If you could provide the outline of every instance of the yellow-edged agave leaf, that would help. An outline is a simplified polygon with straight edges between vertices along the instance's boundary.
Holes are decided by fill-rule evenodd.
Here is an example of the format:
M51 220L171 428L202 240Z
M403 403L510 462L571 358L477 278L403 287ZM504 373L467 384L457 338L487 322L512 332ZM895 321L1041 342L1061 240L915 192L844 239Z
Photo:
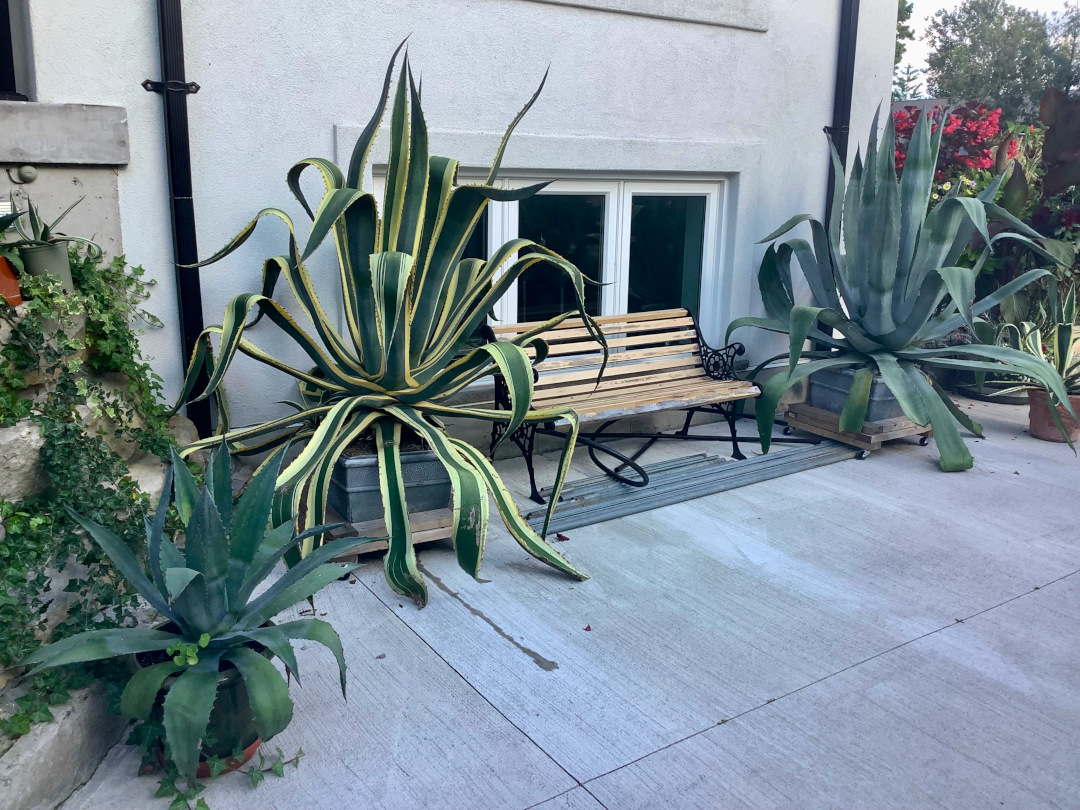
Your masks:
M498 147L488 177L480 184L457 185L457 160L429 155L427 127L406 55L392 89L397 53L387 69L378 106L358 139L346 171L317 156L299 161L287 173L286 184L312 222L301 250L292 221L280 209L266 208L205 265L226 258L245 244L262 218L275 217L287 224L288 248L264 262L260 292L238 295L228 303L221 324L208 327L193 354L184 383L182 401L214 395L223 404L223 384L239 353L295 379L300 395L289 414L251 426L231 427L223 410L218 428L232 453L253 454L291 445L290 460L276 472L271 512L272 526L296 519L296 545L280 553L290 565L319 552L332 469L349 444L365 435L375 439L389 547L384 562L387 580L396 591L424 603L428 592L416 567L401 469L401 429L421 437L448 471L454 490L453 537L459 564L474 577L481 566L492 497L512 534L532 555L574 576L582 576L527 526L489 462L445 434L443 417L465 417L504 425L506 436L526 424L566 420L571 429L557 471L549 518L568 471L578 422L572 410L531 410L535 366L548 355L543 335L571 316L580 317L588 334L607 349L604 336L584 306L586 277L567 259L529 240L515 239L492 252L488 260L461 257L489 202L523 200L539 192L547 183L516 189L499 188L495 180L511 132L537 98L538 89L515 118ZM510 285L541 263L556 268L570 280L575 294L575 308L505 342L477 347L468 343ZM332 238L346 323L338 332L305 263ZM492 373L503 376L511 394L509 411L449 405L450 396ZM389 103L389 153L383 205L361 186L365 168ZM252 330L267 327L280 331L304 352L313 367L299 369L256 344ZM284 278L299 309L296 318L274 297L279 279ZM322 199L309 199L300 181L309 169L322 178ZM206 438L185 449L185 455L221 440ZM193 390L202 371L210 378L204 390ZM216 353L210 339L220 338Z
M400 452L401 424L389 419L382 419L375 423L380 482L386 529L389 537L387 553L384 558L384 570L388 582L395 591L413 599L422 606L428 601L426 586L417 568L402 474Z

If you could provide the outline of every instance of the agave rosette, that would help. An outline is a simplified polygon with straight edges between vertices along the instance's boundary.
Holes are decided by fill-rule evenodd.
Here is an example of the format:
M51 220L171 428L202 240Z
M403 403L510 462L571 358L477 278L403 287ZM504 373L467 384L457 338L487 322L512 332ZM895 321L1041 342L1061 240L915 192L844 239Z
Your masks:
M45 646L20 663L35 667L29 674L48 668L119 656L164 651L180 643L192 649L191 659L181 655L138 669L129 680L121 699L121 712L134 719L147 721L163 687L168 686L162 709L166 744L181 776L193 781L219 685L219 673L232 666L244 681L257 732L264 742L279 733L291 722L293 707L286 681L268 657L279 657L299 684L299 669L292 641L314 641L330 649L337 661L343 698L345 694L346 667L340 638L328 622L308 617L271 625L270 620L288 607L307 599L357 566L330 564L330 559L372 539L351 537L325 544L271 582L271 576L286 553L309 537L333 527L319 526L296 534L293 519L277 524L271 520L276 479L283 452L274 453L233 506L230 455L224 447L212 455L202 489L181 460L175 456L153 521L146 519L148 573L126 544L108 529L71 513L114 563L120 574L163 619L157 628L127 627L88 631ZM184 542L176 545L166 534L171 491L182 526Z
M774 412L783 393L801 379L821 369L855 369L853 383L839 419L842 432L862 430L874 375L879 374L911 421L932 426L943 471L968 470L974 463L955 423L981 437L981 426L960 410L925 370L937 368L959 369L1017 375L1034 380L1062 399L1062 378L1044 360L1006 346L974 344L938 348L931 345L965 324L975 333L974 319L1048 272L1040 269L1027 272L974 304L975 279L995 243L1005 239L1019 240L1053 261L1038 240L1039 235L993 201L1003 178L999 177L977 197L958 197L959 185L929 210L941 131L931 134L926 116L921 116L912 136L900 181L894 169L895 139L891 115L887 120L882 148L877 143L878 120L875 115L865 163L857 153L846 189L843 168L834 147L831 167L837 181L827 227L808 214L795 216L761 242L773 242L804 221L809 223L813 240L793 239L768 247L757 276L766 318L748 317L732 321L726 334L746 325L789 334L788 369L765 382L756 409L762 449L769 450ZM790 263L796 257L813 299L812 305L795 305ZM974 268L957 265L976 233L985 245ZM991 236L988 222L1006 222L1012 229ZM807 338L825 348L803 352Z
M394 95L385 196L381 212L373 194L361 188L366 166L388 102L395 60L391 59L378 108L356 143L347 171L319 157L300 161L288 172L288 185L312 221L302 250L292 220L282 209L266 208L205 265L220 260L243 245L263 217L279 218L289 230L289 252L264 262L262 292L238 295L229 302L221 325L207 328L191 360L181 400L192 394L200 370L205 368L210 380L196 400L218 391L237 351L296 378L303 397L294 414L248 427L232 429L222 411L222 433L235 453L257 453L289 441L303 448L279 475L279 516L298 513L302 528L323 521L332 468L346 447L367 431L375 436L389 547L384 563L388 582L396 591L425 604L428 593L415 561L401 472L400 443L403 427L415 432L431 447L449 474L453 488L453 541L460 566L475 577L479 572L488 526L490 494L511 534L531 555L573 576L585 578L546 543L525 522L487 457L443 432L441 418L458 417L505 424L504 438L523 424L567 420L571 429L558 467L548 520L569 467L579 420L569 408L531 409L534 364L547 356L543 333L574 313L564 313L513 339L465 350L470 339L511 283L541 262L561 269L571 281L586 328L607 350L603 335L584 309L584 276L571 262L529 239L514 239L493 252L486 262L461 255L488 202L522 200L539 192L545 183L514 190L494 185L509 135L536 99L539 89L506 131L484 184L456 185L456 160L429 155L427 129L406 55ZM335 242L347 332L340 334L321 303L305 263L327 236ZM310 371L291 366L258 347L245 333L264 317L295 341L315 365ZM448 404L449 397L493 372L501 374L509 387L511 407L508 411ZM283 275L316 335L310 335L272 295ZM300 188L301 175L313 168L325 183L325 195L314 210ZM298 550L305 556L318 544L313 536ZM188 454L215 441L209 438L184 449ZM208 337L220 337L216 355Z

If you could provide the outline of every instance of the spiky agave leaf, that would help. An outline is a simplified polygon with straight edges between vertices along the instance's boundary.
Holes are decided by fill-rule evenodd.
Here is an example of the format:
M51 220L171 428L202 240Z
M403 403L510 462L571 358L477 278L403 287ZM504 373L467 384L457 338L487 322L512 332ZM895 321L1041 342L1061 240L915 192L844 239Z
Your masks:
M794 216L762 241L771 243L762 261L758 279L767 318L737 318L728 328L728 338L735 329L748 326L789 334L788 369L764 383L757 407L760 440L765 451L770 446L773 414L781 396L793 384L819 368L854 368L856 375L840 416L842 430L859 430L864 421L872 374L879 374L913 422L932 425L944 470L968 469L973 462L956 427L956 422L978 435L982 429L958 410L945 393L924 372L923 368L946 367L1020 375L1046 387L1056 399L1065 391L1061 374L1039 358L1008 347L963 346L931 350L925 345L964 325L978 334L978 317L1045 274L1047 270L1031 270L977 303L974 299L975 277L995 244L1005 238L1022 241L1043 255L1050 255L1030 229L993 202L1003 179L997 178L975 198L963 198L954 191L927 211L941 136L922 116L914 131L899 182L893 167L895 140L890 117L879 149L876 116L864 162L857 153L846 190L843 186L843 168L834 148L832 170L836 179L831 218L826 228L808 214ZM792 292L790 257L797 258L812 295L812 306L796 306ZM986 247L973 269L956 264L976 232ZM774 242L802 223L809 222L813 239ZM990 221L1006 222L1013 230L990 236ZM825 351L805 352L803 347L808 338L826 347Z
M508 434L523 424L566 418L572 429L554 484L559 491L567 473L578 420L570 413L531 410L533 366L547 355L542 333L559 324L566 314L503 344L469 348L466 344L500 297L524 274L543 263L559 270L570 280L586 331L607 350L603 333L585 310L584 276L570 261L529 240L515 239L493 252L486 262L461 256L489 201L519 201L538 193L547 183L511 190L494 185L509 136L539 95L539 88L507 129L483 183L458 185L455 160L429 155L426 123L406 55L395 74L396 52L387 71L379 104L355 145L347 172L322 158L303 159L289 170L286 183L312 221L301 249L293 221L278 208L264 209L218 252L200 265L220 261L243 245L262 218L278 219L286 226L289 249L264 263L261 292L237 296L228 304L223 321L203 333L221 339L217 354L199 348L191 360L182 393L203 398L217 391L238 353L296 378L303 399L289 416L223 432L234 452L251 453L287 440L303 445L298 456L277 473L276 519L297 513L300 531L322 522L331 472L346 445L364 431L377 435L384 518L390 540L384 566L389 584L423 604L427 591L415 562L400 471L400 430L404 425L423 437L450 473L454 492L454 539L460 565L475 577L482 561L490 495L511 531L535 557L580 575L540 539L520 531L521 516L494 475L446 437L438 420L447 415L504 423ZM331 237L335 247L347 329L335 332L304 265L308 258ZM494 373L502 374L510 391L510 411L493 411L448 405L448 398L468 385ZM247 331L263 318L298 344L316 368L298 368L274 357L250 340ZM388 105L390 150L382 209L363 185L365 167ZM273 296L278 280L284 277L314 333L307 332ZM324 194L317 206L305 196L299 178L310 169L322 177ZM311 537L284 559L316 553L318 537ZM203 391L194 391L195 379L205 367L210 381ZM210 444L209 438L184 449L185 455Z

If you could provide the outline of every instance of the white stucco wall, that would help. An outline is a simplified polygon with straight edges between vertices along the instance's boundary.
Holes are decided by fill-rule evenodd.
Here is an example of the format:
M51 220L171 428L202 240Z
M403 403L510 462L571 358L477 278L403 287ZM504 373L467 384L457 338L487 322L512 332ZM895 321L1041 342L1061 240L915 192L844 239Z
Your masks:
M189 100L196 209L201 254L215 251L263 205L279 205L302 218L284 183L286 169L303 156L335 157L335 137L368 119L391 51L408 33L414 70L423 74L425 112L437 151L457 157L482 151L490 133L501 132L551 64L545 93L517 131L523 135L508 153L507 168L730 173L736 181L724 311L715 315L709 337L715 340L727 318L760 311L754 280L761 251L753 242L794 213L823 211L827 158L822 128L831 119L840 1L836 0L649 0L584 2L580 5L633 6L635 15L534 0L358 0L334 4L312 0L189 0L184 3L187 74L203 88ZM151 306L168 326L143 341L172 393L181 379L176 322L160 98L138 86L145 77L159 78L156 24L152 3L132 0L34 0L31 7L38 100L123 105L129 113L131 164L119 173L123 242L129 256L160 280ZM852 143L863 141L875 106L889 100L896 7L894 0L863 0ZM207 323L218 322L227 297L257 287L262 258L284 252L283 230L267 223L234 258L202 271ZM238 424L276 412L273 401L289 395L289 385L243 363L230 380L230 398ZM744 28L640 15L650 8L672 11L658 15L750 21ZM742 334L754 355L765 351L762 335ZM271 350L284 346L267 331L263 343ZM324 262L312 270L333 271Z

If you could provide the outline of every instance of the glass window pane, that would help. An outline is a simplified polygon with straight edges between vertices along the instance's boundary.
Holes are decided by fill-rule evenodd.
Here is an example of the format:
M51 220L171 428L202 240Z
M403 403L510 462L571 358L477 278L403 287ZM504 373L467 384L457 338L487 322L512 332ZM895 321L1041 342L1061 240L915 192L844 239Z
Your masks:
M700 291L706 196L633 195L630 239L628 311L632 313L684 307L697 316Z
M473 259L488 260L488 237L489 207L486 207L480 217L462 252L461 259ZM483 330L488 320L486 316L473 332L461 353L466 352L484 343Z
M461 259L471 258L484 260L488 259L488 234L489 208L485 207L478 222L465 246Z
M518 237L530 239L554 251L573 263L588 277L598 282L602 280L602 254L605 196L601 194L538 194L519 203ZM572 286L563 271L545 264L532 266L521 278L518 285L518 319L522 322L546 320L576 308L576 297ZM599 286L585 284L586 311L593 315L599 314Z

